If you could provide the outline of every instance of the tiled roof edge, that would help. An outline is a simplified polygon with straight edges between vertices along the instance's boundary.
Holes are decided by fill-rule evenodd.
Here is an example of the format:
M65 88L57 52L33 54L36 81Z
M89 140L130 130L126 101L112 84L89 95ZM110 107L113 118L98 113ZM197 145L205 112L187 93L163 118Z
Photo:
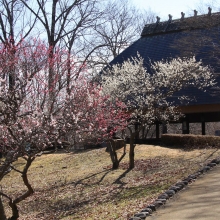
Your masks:
M154 23L145 25L141 34L141 37L153 35L162 34L170 32L174 32L186 30L199 29L204 29L220 25L220 12L212 13L211 12L211 8L209 8L209 13L207 14L199 15L198 17L196 9L195 11L194 9L194 16L185 18L184 17L185 14L181 11L182 17L179 19L172 20L172 16L170 15L169 14L169 19L168 21L160 22L160 18L158 17L157 16L157 21Z

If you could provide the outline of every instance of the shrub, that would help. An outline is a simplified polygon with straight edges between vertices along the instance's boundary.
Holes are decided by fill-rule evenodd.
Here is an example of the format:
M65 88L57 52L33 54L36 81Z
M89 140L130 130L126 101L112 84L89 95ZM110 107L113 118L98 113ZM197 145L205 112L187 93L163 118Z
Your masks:
M216 147L220 147L220 137L216 136L204 135L183 134L163 134L161 138L162 143L165 145L166 145L184 148L197 148Z

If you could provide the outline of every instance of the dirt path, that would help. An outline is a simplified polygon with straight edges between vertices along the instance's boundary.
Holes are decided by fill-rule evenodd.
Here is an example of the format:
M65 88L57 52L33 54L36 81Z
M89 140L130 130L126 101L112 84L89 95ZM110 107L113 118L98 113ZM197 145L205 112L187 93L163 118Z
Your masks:
M220 218L220 165L217 166L203 176L198 179L193 183L188 186L185 190L183 190L177 194L171 199L166 203L164 207L162 207L150 217L146 219L153 220L219 220Z

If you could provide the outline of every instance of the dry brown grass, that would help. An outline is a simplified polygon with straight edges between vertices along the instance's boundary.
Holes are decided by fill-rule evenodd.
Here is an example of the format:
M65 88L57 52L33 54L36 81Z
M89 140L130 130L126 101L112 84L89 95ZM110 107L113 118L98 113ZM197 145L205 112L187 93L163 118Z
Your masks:
M134 213L151 202L160 193L179 180L194 172L207 161L220 156L220 151L216 149L205 149L186 151L158 146L148 145L137 145L135 149L135 168L129 172L128 168L128 153L122 161L118 170L111 170L111 163L109 155L104 149L99 149L75 153L59 153L43 155L35 160L29 172L29 178L31 183L35 190L35 193L25 201L20 203L19 208L21 216L19 220L52 219L78 220L83 219L91 220L100 219L112 220L115 219L126 219ZM25 189L18 174L13 171L1 182L3 191L16 195ZM21 159L16 162L16 168L21 168L24 163Z

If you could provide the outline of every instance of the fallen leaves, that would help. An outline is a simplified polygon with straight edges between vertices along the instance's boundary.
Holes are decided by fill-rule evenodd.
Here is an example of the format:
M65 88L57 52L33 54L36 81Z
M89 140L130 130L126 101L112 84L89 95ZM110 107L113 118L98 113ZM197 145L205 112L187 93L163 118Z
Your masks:
M98 149L84 152L56 154L48 155L39 158L33 166L30 173L32 185L34 183L35 193L25 201L18 206L21 213L20 220L35 220L44 219L59 220L57 219L72 220L84 219L87 220L103 219L110 220L122 220L127 219L136 212L152 202L159 194L171 185L194 171L208 159L215 158L220 152L218 151L213 154L214 150L200 150L189 152L160 147L150 146L138 146L135 150L136 159L134 170L128 171L128 155L123 160L120 165L118 170L111 171L111 163L109 155L104 149ZM23 187L16 176L10 175L7 180L7 187L2 188L13 194Z

